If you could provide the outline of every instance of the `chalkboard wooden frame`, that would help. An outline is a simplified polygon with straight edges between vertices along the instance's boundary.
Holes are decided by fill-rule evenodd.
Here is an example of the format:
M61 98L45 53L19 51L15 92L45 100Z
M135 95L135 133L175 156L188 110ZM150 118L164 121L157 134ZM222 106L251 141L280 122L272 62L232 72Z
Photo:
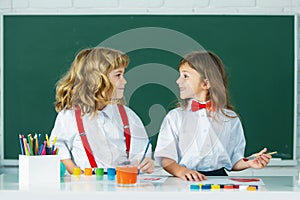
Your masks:
M5 101L4 87L5 83L4 71L6 63L5 59L6 49L4 46L6 43L5 38L5 31L4 26L6 22L5 19L12 17L21 17L36 16L34 17L53 16L59 17L66 16L74 17L95 16L105 16L112 17L119 16L130 17L130 16L134 18L139 16L143 16L151 18L160 17L171 16L176 17L185 16L206 17L204 16L217 17L227 17L240 18L244 16L249 17L253 16L260 17L266 17L266 18L274 16L275 17L292 17L294 21L293 29L294 33L294 39L293 37L294 45L293 55L294 59L293 63L294 67L294 81L293 108L293 126L292 128L293 132L291 137L293 138L292 158L285 160L275 160L271 162L275 165L296 165L296 154L297 120L297 57L298 46L297 41L298 41L297 34L297 27L298 21L296 15L174 15L170 14L166 15L127 15L129 14L121 15L83 15L77 14L51 15L45 14L41 15L25 14L9 15L3 15L1 19L1 25L2 29L1 36L2 41L1 50L2 53L1 58L1 118L0 153L0 158L6 163L16 163L15 160L5 156L4 146L6 145L5 138L5 130L4 128L6 123L5 118L4 111L6 106ZM84 46L82 43L78 46L77 44L78 49L72 49L65 58L67 61L63 64L67 63L69 64L77 51ZM91 44L87 40L84 47L86 47ZM61 70L59 76L65 71ZM22 26L26 27L26 23ZM59 79L55 76L55 80ZM35 130L38 132L43 130ZM17 137L13 139L17 141ZM220 56L222 60L223 59L221 54ZM266 144L270 141L265 141ZM14 143L16 144L18 142L13 142ZM52 114L55 112L53 110ZM126 31L126 29L123 30ZM85 39L88 40L88 38ZM226 60L225 63L226 66Z

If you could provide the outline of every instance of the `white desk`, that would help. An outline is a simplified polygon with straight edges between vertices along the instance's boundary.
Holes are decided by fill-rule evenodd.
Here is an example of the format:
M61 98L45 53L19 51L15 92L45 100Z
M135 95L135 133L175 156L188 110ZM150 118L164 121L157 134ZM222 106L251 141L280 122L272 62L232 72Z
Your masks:
M66 176L61 179L61 183L57 185L33 185L27 188L19 188L18 178L18 174L2 174L0 177L0 199L3 200L26 199L36 200L68 200L66 199L79 200L108 199L130 199L128 198L145 200L170 199L187 199L185 200L196 199L204 199L202 198L223 200L230 199L248 200L270 199L274 200L281 199L288 200L295 199L300 200L300 190L299 183L294 176L258 177L263 180L265 186L260 186L258 191L243 191L235 189L231 190L227 190L223 189L219 190L202 190L194 191L190 190L190 185L195 183L190 182L186 182L174 177L167 177L166 181L162 183L155 183L142 181L144 177L157 177L159 176L140 175L137 186L125 188L117 186L115 181L108 181L106 175L105 175L103 180L97 180L95 176L89 177L81 176L79 180L75 180L74 177ZM229 178L227 177L207 177L211 179L216 178Z

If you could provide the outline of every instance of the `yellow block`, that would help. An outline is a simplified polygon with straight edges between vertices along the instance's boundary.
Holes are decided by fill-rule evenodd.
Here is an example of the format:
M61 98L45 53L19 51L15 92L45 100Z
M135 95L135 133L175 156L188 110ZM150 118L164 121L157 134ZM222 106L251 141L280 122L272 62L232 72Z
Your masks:
M254 186L248 186L247 189L247 191L256 191L256 187Z
M216 184L212 184L214 185L211 185L211 189L216 190L220 190L220 185Z

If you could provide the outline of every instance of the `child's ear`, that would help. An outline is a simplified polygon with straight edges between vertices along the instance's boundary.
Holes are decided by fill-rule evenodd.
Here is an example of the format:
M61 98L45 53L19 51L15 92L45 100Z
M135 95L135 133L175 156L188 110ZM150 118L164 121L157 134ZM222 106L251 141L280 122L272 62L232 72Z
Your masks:
M210 81L209 83L208 79L204 79L203 82L203 86L202 84L203 88L203 89L207 89L207 91L210 87Z

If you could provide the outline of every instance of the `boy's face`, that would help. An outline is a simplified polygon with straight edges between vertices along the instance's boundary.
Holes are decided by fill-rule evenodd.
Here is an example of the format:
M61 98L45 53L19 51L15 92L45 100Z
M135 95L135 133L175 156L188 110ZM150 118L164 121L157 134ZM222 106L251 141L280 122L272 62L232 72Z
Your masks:
M113 85L115 89L113 92L112 97L114 99L121 99L123 97L124 93L125 85L127 82L124 77L125 67L122 67L111 71L108 75L109 79Z
M207 90L203 87L204 81L201 80L201 77L199 73L194 69L190 67L188 63L185 63L180 66L179 71L180 75L176 82L178 84L180 92L180 98L183 99L193 98L198 100L201 101L206 101Z

